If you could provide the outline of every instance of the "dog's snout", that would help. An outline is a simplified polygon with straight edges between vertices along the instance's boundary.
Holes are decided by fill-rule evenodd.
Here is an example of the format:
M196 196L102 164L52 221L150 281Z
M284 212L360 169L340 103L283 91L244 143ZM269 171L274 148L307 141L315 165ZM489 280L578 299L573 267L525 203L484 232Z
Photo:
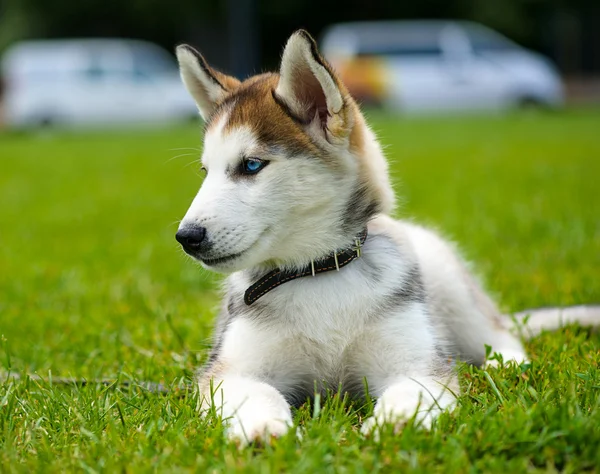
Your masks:
M195 227L186 227L179 229L176 235L176 240L183 246L184 250L192 252L199 251L205 242L206 238L206 229L203 227Z

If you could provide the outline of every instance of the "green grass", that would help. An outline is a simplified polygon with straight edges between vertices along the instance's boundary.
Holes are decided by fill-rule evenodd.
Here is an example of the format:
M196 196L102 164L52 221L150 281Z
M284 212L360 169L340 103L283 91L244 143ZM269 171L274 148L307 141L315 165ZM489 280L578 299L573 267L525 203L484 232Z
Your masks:
M2 379L0 389L0 472L66 471L107 472L373 472L496 472L600 470L600 337L576 326L529 342L533 361L529 367L499 369L486 374L470 367L460 367L464 392L454 413L442 415L435 432L423 432L410 425L400 434L384 432L379 443L359 437L358 428L370 407L349 406L337 397L301 408L295 418L305 432L302 441L287 436L269 446L240 450L224 441L219 420L198 418L194 393L175 391L167 396L115 386L66 387L52 383L51 376L161 381L175 388L186 383L205 356L218 297L218 279L197 267L181 253L174 239L176 228L201 180L194 163L199 151L175 149L201 146L199 128L101 133L3 134L0 142L0 369L41 375L45 381ZM430 224L459 243L505 310L600 301L600 110L537 115L408 120L374 116L372 123L387 148L402 204L397 213Z

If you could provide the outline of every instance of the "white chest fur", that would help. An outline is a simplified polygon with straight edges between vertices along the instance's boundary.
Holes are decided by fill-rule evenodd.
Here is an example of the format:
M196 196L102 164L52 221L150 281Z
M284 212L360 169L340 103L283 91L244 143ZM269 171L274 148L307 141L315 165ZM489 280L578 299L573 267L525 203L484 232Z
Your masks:
M249 307L237 306L237 314L233 314L224 334L219 359L227 367L235 368L236 374L253 376L272 383L284 393L300 389L305 392L313 389L315 381L334 389L341 383L359 385L362 375L357 362L370 351L378 351L369 344L375 338L373 331L385 331L385 326L409 337L421 325L426 333L428 324L425 318L415 321L414 304L423 306L413 285L419 285L419 274L411 253L404 251L386 235L371 235L367 242L361 257L340 270L291 281L273 290ZM229 297L239 298L251 283L244 273L231 275L229 282Z

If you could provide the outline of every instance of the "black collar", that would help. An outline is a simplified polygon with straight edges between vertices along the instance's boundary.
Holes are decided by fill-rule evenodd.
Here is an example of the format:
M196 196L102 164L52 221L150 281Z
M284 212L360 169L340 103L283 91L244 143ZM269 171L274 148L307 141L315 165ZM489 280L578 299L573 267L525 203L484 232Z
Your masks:
M316 276L317 274L339 269L361 256L361 246L365 243L367 236L367 229L365 228L356 238L353 246L340 251L334 252L322 259L315 261L311 261L311 264L299 269L285 270L275 269L265 275L253 284L245 291L244 298L244 302L249 306L268 292L286 282L299 278L311 275Z

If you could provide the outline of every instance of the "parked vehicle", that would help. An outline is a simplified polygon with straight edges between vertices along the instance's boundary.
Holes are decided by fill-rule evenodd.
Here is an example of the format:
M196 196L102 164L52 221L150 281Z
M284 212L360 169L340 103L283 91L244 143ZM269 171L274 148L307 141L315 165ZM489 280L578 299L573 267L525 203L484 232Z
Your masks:
M116 39L70 39L62 40L27 41L15 44L6 51L1 62L2 81L4 86L3 98L4 120L8 126L32 126L53 124L80 125L87 124L137 122L158 122L185 119L197 114L194 103L190 99L180 81L174 57L157 45L143 41Z
M321 46L325 56L339 72L343 80L353 94L364 103L383 105L393 109L406 112L481 109L507 109L513 107L535 105L557 107L563 103L563 88L558 71L547 58L523 48L500 34L482 25L469 22L444 20L424 21L391 21L348 23L332 25L323 35Z

